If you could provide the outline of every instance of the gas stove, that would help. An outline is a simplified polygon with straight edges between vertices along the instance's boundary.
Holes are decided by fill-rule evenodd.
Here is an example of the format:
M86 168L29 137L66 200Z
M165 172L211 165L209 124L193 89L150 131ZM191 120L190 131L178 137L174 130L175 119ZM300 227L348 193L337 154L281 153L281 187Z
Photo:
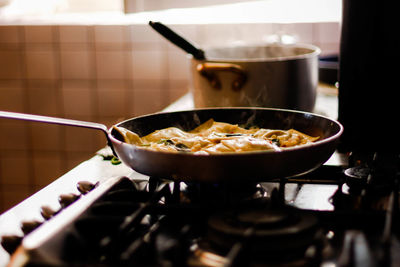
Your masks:
M183 266L400 266L399 220L399 155L383 153L351 153L347 155L336 153L326 164L306 175L257 183L228 184L186 183L141 175L121 165L113 165L110 158L101 153L58 180L59 184L51 185L37 194L47 195L47 204L41 196L34 196L0 217L3 254L11 255L11 266ZM19 208L30 213L22 221L12 224L13 217Z

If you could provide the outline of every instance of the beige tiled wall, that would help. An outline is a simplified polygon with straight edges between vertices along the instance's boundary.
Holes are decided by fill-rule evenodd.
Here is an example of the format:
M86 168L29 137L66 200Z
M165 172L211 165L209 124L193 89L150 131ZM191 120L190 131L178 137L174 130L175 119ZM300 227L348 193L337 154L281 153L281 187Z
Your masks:
M120 120L139 115L158 111L187 92L189 75L186 54L163 39L146 25L131 25L0 25L0 110L22 112L100 122L109 126ZM80 162L91 157L97 150L106 144L102 133L91 130L60 126L0 119L0 213L54 180ZM278 24L274 25L253 24L235 25L174 25L174 29L203 47L225 44L229 42L263 42L268 35L278 32L295 35L298 41L312 43L320 46L325 54L335 53L338 49L339 32L337 23L311 24L306 23L293 25Z

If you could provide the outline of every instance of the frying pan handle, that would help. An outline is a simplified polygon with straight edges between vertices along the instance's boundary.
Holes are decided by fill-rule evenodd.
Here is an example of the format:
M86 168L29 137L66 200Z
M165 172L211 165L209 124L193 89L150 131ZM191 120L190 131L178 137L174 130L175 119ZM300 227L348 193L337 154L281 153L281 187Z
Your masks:
M198 72L208 80L213 88L218 89L222 88L221 82L215 73L215 72L220 71L227 71L231 72L236 73L238 77L233 81L231 86L234 91L239 91L243 86L247 80L247 76L245 71L240 65L227 63L218 63L209 62L203 63L198 64L196 68Z
M108 131L107 127L103 124L92 122L81 121L62 118L53 117L38 115L29 114L12 112L4 111L0 111L0 118L13 119L31 121L35 122L39 122L53 124L63 125L79 127L92 129L101 130L106 136L108 144L112 149L114 153L114 150L111 141L109 138Z

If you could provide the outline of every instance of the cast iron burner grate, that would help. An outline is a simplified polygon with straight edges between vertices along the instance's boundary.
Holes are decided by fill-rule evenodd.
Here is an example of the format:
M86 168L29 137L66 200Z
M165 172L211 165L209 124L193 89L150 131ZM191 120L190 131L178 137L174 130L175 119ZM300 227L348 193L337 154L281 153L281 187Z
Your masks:
M384 180L376 173L371 174L369 170L367 181L356 193L343 190L349 184L343 168L324 166L305 176L282 179L260 184L235 185L231 184L188 184L153 178L137 181L124 177L110 179L98 185L82 184L78 186L83 194L63 196L62 209L58 211L42 209L45 221L38 224L32 223L26 227L26 236L17 238L13 246L9 246L12 254L20 243L23 249L19 248L13 255L28 255L30 266L169 266L256 266L268 264L275 266L320 266L326 263L341 266L361 266L366 260L373 266L396 266L400 256L398 215L399 211L399 199L398 162L394 171L386 166ZM337 187L335 194L324 196L333 203L334 210L321 210L301 209L289 203L285 197L288 185L295 185L298 192L302 187L321 184ZM386 200L384 207L375 208L373 194L383 181L391 183L391 190L380 191ZM378 162L375 155L372 163L368 163L369 168ZM350 167L362 165L358 159L356 164Z
M63 211L42 225L37 231L33 231L24 241L26 252L30 257L30 266L52 265L139 266L181 266L194 265L199 262L196 256L200 250L213 251L223 259L228 257L224 264L228 266L246 257L248 250L258 253L260 247L268 248L271 256L277 252L276 242L282 241L279 248L279 253L284 253L286 248L292 252L296 250L300 252L299 258L303 257L306 249L314 240L317 227L317 218L293 208L286 210L273 210L274 204L266 198L261 187L257 185L248 185L239 196L230 194L243 186L232 188L232 185L189 185L152 178L147 182L137 182L125 177L117 178L113 185L86 207L82 213L68 218L61 218L63 225L59 225L58 231L48 236L44 243L29 245L46 227L50 227L53 220L64 215ZM226 220L228 213L238 218L241 225L238 229L229 228ZM218 241L230 238L230 244L222 249ZM76 205L86 197L90 197L90 193L76 201ZM296 237L301 245L292 246ZM210 250L205 250L205 242L210 246ZM223 198L217 194L226 191ZM258 246L250 245L254 240ZM50 258L48 253L55 253ZM46 261L54 256L51 262ZM237 249L239 245L245 249Z

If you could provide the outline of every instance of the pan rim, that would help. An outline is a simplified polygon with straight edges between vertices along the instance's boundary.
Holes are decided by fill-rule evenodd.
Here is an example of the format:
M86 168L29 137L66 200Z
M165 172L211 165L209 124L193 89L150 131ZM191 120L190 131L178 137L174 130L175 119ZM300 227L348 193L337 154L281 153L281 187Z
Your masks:
M238 49L248 48L252 49L253 48L276 47L291 48L299 48L308 49L311 51L309 52L297 55L284 56L270 57L261 57L253 58L249 57L243 58L239 58L231 57L233 58L215 57L210 57L204 60L194 59L192 55L188 54L188 58L195 60L199 62L227 63L238 63L236 64L245 63L260 63L283 62L288 62L298 60L304 60L316 57L321 54L321 49L317 46L311 44L303 43L298 43L294 44L280 44L258 45L251 45L229 46L226 47L222 46L217 46L206 49L206 53L208 51L224 49L231 49L240 48Z
M254 107L212 107L208 108L198 108L175 111L164 111L147 114L131 118L118 123L109 128L109 136L113 143L131 146L136 150L141 151L146 151L146 153L156 153L160 155L169 155L191 157L231 157L244 156L279 153L287 153L303 149L309 147L319 146L333 141L334 140L339 138L343 132L344 128L338 121L323 115L304 111L276 108ZM222 110L256 110L277 111L281 112L302 114L321 118L329 121L339 127L338 132L333 135L323 139L315 141L314 143L297 146L294 147L284 148L280 151L271 150L267 150L239 152L230 152L207 154L196 154L191 152L157 151L123 142L115 138L111 133L112 128L135 119L139 119L164 114L172 114L188 112Z

